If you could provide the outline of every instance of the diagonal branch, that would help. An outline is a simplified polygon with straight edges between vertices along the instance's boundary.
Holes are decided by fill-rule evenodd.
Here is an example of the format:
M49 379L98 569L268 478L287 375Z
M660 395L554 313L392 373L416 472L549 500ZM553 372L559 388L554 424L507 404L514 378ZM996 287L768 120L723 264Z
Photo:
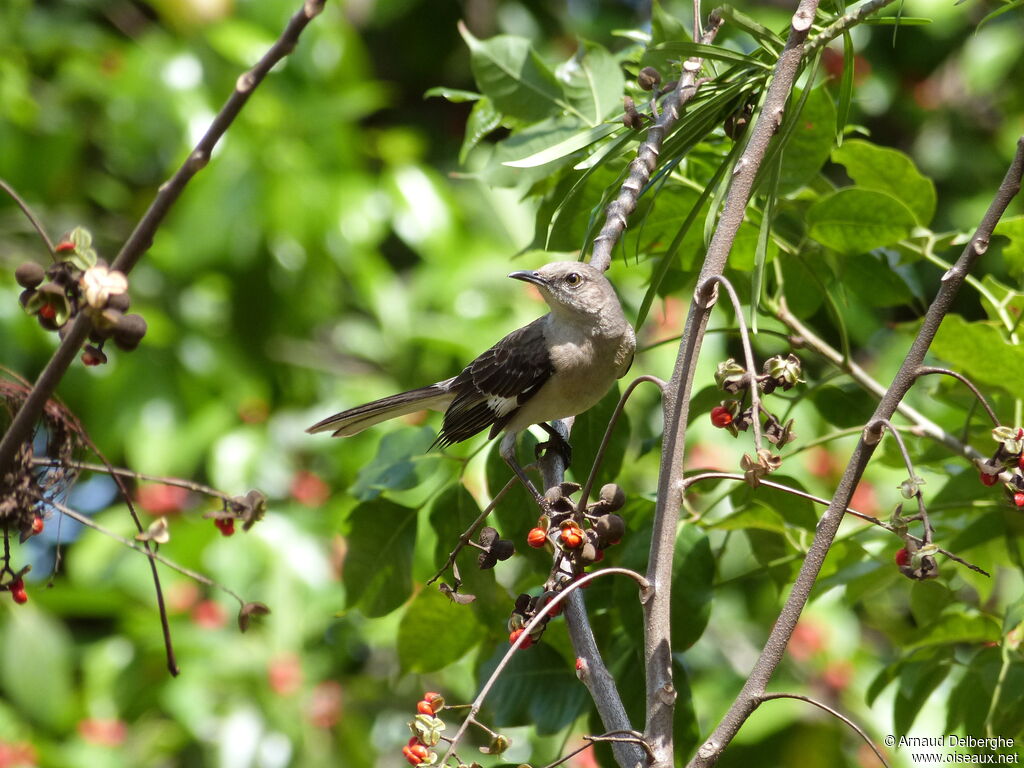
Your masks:
M810 548L787 600L751 673L732 706L689 764L690 768L703 768L714 764L750 714L762 699L767 685L780 661L826 556L839 528L854 491L876 447L861 437L828 508L821 518ZM928 309L921 327L892 383L879 403L869 423L891 418L900 402L916 380L918 370L941 322L948 312L969 271L987 249L993 230L1011 201L1019 192L1024 171L1024 136L1018 142L1016 154L993 200L974 235L953 267L944 275L937 295Z
M302 8L293 15L279 38L254 67L239 77L234 90L212 122L207 131L174 175L160 186L157 195L123 246L111 267L127 274L151 245L157 230L191 178L208 163L213 149L247 102L253 91L276 64L293 50L302 32L311 20L320 13L326 0L305 0ZM9 467L20 445L28 440L43 410L92 328L92 323L84 311L71 323L63 340L44 369L0 442L0 475Z

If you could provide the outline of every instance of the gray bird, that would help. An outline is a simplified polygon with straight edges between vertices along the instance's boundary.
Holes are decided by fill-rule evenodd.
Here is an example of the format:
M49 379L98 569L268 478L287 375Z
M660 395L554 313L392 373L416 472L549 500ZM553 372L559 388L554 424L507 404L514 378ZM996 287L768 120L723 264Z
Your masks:
M434 445L445 446L465 440L489 427L489 439L505 431L499 452L524 483L537 495L515 459L515 439L519 432L537 423L552 436L553 446L568 449L559 433L546 422L577 415L595 405L630 367L635 349L635 336L612 287L601 271L582 262L553 262L533 271L512 272L509 277L537 285L551 312L508 335L469 364L459 375L437 383L387 397L332 415L306 430L311 433L330 431L335 438L353 435L380 422L423 409L444 410L443 425Z

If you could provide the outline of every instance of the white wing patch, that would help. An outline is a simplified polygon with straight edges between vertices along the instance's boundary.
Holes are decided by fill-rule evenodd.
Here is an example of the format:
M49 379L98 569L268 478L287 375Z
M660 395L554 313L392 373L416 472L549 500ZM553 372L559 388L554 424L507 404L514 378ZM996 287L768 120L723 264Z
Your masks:
M495 418L503 417L514 409L519 406L518 398L514 397L492 396L487 397L487 408L494 414Z

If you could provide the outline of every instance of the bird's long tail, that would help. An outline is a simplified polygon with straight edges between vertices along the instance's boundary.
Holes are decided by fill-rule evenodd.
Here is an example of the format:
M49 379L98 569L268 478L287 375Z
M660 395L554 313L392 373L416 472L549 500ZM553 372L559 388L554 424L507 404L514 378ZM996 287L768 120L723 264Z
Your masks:
M446 381L386 397L333 415L307 429L308 434L333 430L332 437L343 437L356 434L375 424L424 409L443 410L449 405L455 395L447 389L450 381Z

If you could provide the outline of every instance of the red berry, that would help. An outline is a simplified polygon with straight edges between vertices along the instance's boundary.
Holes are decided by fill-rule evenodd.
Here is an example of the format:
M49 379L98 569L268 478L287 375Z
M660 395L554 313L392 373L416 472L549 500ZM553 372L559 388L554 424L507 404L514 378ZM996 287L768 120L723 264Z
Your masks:
M1013 497L1013 501L1015 505L1019 508L1024 506L1024 492L1019 491L1014 493Z
M406 746L411 748L415 745L420 743L418 738L414 736L413 736L408 741Z
M429 757L429 749L424 745L418 743L409 747L408 748L410 752L418 757L423 761Z
M1022 454L1018 459L1017 465L1019 469L1024 470L1024 453L1022 453Z
M31 526L31 535L37 535L44 530L44 521L42 517L37 514L33 519Z
M991 486L997 483L999 479L998 474L988 474L982 471L979 476L982 483L987 486Z
M721 428L726 427L732 423L733 417L729 410L723 406L717 406L711 409L710 416L711 420L714 426Z
M902 548L895 553L895 561L898 566L903 567L907 565L910 561L910 553L906 548Z
M433 715L434 713L433 709L430 703L425 700L422 700L417 703L417 713L429 715Z
M27 603L28 597L24 587L23 579L19 578L10 583L9 587L12 597L16 603L22 604Z
M228 518L224 519L215 519L214 522L216 526L220 531L223 536L231 536L235 531L235 523L233 518Z
M581 546L583 542L583 537L577 532L570 530L571 531L564 532L561 539L564 546L571 549L575 549Z
M87 366L97 366L102 364L106 361L101 357L94 354L87 350L82 353L81 358L83 364Z
M56 313L55 308L50 304L43 304L39 310L39 315L45 319L50 320L54 320Z
M58 253L63 253L70 252L75 250L75 244L68 240L65 240L58 243L55 247L55 251Z
M510 644L514 644L523 633L525 628L519 628L510 633L509 638ZM530 647L534 641L527 635L519 647L524 649Z
M547 535L545 530L539 527L535 527L529 531L527 538L527 542L530 547L536 548L540 548L544 547L547 541Z
M428 691L423 694L423 700L428 702L432 704L436 699L441 698L441 696L438 692Z
M412 751L410 747L407 746L402 748L402 753L410 764L414 766L419 765L422 761L420 757L414 753Z

